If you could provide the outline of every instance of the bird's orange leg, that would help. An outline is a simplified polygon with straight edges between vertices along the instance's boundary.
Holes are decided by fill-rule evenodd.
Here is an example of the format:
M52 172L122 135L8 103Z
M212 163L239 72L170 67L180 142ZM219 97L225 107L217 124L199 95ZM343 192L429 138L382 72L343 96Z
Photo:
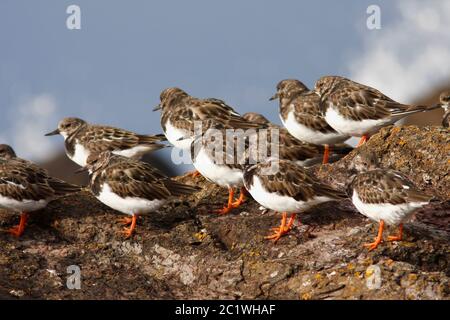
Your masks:
M394 236L388 236L388 241L400 241L402 240L403 232L403 225L402 222L399 226L399 230L398 235Z
M265 237L265 239L272 240L276 242L284 235L288 233L291 229L296 217L296 213L292 214L288 222L286 224L287 217L287 213L285 212L282 214L282 218L280 227L276 227L271 229L275 232L273 234Z
M216 210L213 212L220 214L226 214L230 212L233 208L234 193L234 189L230 187L229 189L229 193L228 202L226 206L225 205L223 209Z
M125 229L121 232L125 235L125 239L127 239L131 237L136 227L137 217L137 216L138 215L134 214L131 219L131 224L129 228L123 228Z
M14 236L16 237L20 237L23 233L25 229L27 221L29 216L27 212L26 214L25 212L21 214L20 219L19 225L16 226L9 229L8 232Z
M329 158L330 148L328 144L325 144L324 147L323 161L322 164L327 164L329 160Z
M132 222L133 218L131 217L125 217L118 219L117 222L124 225L130 225Z
M379 228L377 236L375 239L376 240L372 243L370 243L364 244L364 247L367 247L369 251L371 251L377 248L377 247L382 241L382 236L384 228L384 221L382 220L380 220L379 224Z
M362 146L368 139L368 135L363 135L360 140L357 146L358 147Z
M192 179L193 178L197 177L201 175L199 171L197 170L195 170L188 173L191 175Z
M247 191L246 191L245 187L241 187L240 190L240 195L238 199L232 203L233 208L237 208L246 201L246 195Z

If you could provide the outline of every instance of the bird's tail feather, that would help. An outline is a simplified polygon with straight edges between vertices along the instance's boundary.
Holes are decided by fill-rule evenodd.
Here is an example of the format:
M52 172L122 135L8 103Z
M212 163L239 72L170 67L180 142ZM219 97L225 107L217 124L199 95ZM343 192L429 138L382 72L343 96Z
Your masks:
M61 196L72 193L80 192L83 188L79 186L71 184L68 183L58 179L52 178L49 182L50 187L54 190L56 195Z

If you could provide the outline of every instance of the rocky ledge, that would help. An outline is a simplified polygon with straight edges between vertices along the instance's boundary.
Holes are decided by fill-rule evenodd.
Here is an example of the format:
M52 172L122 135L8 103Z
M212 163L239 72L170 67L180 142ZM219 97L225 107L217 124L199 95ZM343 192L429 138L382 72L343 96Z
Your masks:
M202 186L204 190L192 197L174 201L156 214L142 218L135 236L130 240L124 240L119 233L122 227L115 221L121 216L98 202L86 192L53 201L45 210L32 215L28 228L22 238L16 239L4 233L0 233L0 298L87 299L448 299L450 292L450 182L449 171L450 139L449 130L437 127L408 127L387 127L376 135L362 148L371 148L381 157L383 165L404 172L425 192L436 195L439 200L418 211L414 219L405 226L406 240L398 243L384 243L370 253L361 245L372 239L376 232L377 226L356 212L348 200L323 205L300 215L302 224L296 224L291 233L275 244L264 239L270 228L278 224L279 216L261 209L253 200L228 215L221 216L211 213L212 209L220 207L226 200L226 191L211 184L202 178L180 177L185 182ZM347 175L346 169L357 150L337 163L313 168L318 177L338 188L342 188ZM7 229L16 223L19 217L0 211L0 229ZM80 268L80 289L73 288L73 270Z

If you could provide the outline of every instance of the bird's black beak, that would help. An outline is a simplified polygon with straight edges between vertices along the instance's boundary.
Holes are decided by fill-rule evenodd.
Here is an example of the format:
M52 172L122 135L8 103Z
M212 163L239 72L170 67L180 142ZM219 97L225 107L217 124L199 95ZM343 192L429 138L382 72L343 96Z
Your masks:
M45 134L45 136L52 136L60 134L60 130L58 129L55 130L49 133Z
M155 111L161 110L162 107L161 104L159 104L152 110Z
M83 173L88 171L88 167L86 166L87 167L83 167L75 171L76 175L77 174Z
M279 96L278 92L276 93L268 100L271 101L275 100L279 98Z

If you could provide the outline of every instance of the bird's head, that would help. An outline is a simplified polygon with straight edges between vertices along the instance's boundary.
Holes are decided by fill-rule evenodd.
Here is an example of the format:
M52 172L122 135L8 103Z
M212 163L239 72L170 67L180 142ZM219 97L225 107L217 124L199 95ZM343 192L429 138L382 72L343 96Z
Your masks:
M0 144L0 159L8 160L14 158L16 158L16 154L12 147L8 145L4 144Z
M269 99L270 101L278 99L282 102L285 101L290 101L297 96L305 92L309 91L307 87L301 81L294 79L286 79L279 82L276 87L277 91L273 96Z
M450 107L450 90L448 90L441 93L439 99L442 108L443 108L447 111Z
M361 150L353 159L349 167L350 170L353 171L360 172L364 172L372 170L379 168L380 162L379 163L379 158L377 156L374 152L365 150Z
M340 81L345 79L345 78L338 76L325 76L320 78L320 79L316 81L314 90L316 94L320 96L322 101L334 90L336 86Z
M66 138L87 124L84 120L78 118L72 117L67 117L69 118L65 118L59 122L58 127L57 129L51 132L46 134L46 136L51 136L55 135L60 134L65 138Z
M162 91L160 95L160 104L159 104L152 110L155 111L162 109L172 108L176 106L186 97L188 97L187 93L181 89L176 87L171 87L173 88L168 88Z
M250 122L259 124L266 125L270 124L270 121L262 115L258 113L253 112L249 112L242 115L242 117L246 120Z

